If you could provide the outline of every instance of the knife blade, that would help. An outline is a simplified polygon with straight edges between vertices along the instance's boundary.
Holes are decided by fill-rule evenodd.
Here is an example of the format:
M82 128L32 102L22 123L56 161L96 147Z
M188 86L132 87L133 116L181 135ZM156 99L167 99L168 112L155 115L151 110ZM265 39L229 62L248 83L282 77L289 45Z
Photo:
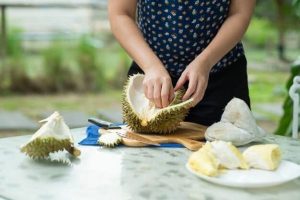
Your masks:
M141 135L130 131L125 130L123 131L118 131L120 130L116 131L117 134L122 137L126 137L124 138L135 140L144 144L158 146L160 146L160 144L154 141L142 136Z
M89 122L100 127L104 129L120 129L122 128L118 125L114 125L113 123L100 119L96 118L89 118L88 121Z

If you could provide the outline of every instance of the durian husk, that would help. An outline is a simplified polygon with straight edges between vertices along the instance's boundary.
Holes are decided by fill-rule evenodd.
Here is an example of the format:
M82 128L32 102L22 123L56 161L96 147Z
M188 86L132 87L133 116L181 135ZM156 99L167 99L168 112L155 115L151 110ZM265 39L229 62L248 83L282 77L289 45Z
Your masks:
M107 132L109 133L104 133L99 137L98 142L101 146L106 146L104 147L112 148L118 145L122 142L122 138L116 133L112 132Z
M30 140L25 144L21 146L20 151L26 154L30 157L34 159L42 159L42 158L46 159L50 154L65 150L71 154L75 156L80 156L80 150L74 147L74 141L69 128L65 123L63 118L58 112L54 112L52 115L45 119L39 122L44 123L32 136Z
M21 152L25 153L26 154L30 157L34 159L39 159L46 158L48 157L50 153L54 153L59 151L66 150L71 154L75 156L79 156L81 154L80 150L76 148L73 146L73 142L69 139L57 139L53 137L48 137L44 138L37 138L31 141L25 145L21 147Z
M125 85L122 97L122 101L123 121L126 122L130 129L136 132L143 133L166 134L174 132L178 127L188 113L190 108L193 106L193 101L194 100L190 99L186 101L182 101L182 98L185 92L184 90L180 90L175 92L175 96L173 100L168 107L161 109L165 110L156 115L156 117L149 120L141 119L131 106L127 98L127 92L129 88L129 83L131 78L134 78L134 76L139 76L142 74L138 74L130 77Z

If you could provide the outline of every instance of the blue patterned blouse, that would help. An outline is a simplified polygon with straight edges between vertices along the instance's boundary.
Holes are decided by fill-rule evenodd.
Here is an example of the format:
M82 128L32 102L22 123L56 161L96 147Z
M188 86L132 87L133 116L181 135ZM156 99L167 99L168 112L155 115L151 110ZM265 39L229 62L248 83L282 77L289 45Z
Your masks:
M215 36L228 15L230 0L138 0L138 25L146 41L161 60L171 75L178 78L182 72L189 63L206 48ZM244 52L242 44L238 43L235 47L220 60L211 70L212 73L218 71L236 61Z

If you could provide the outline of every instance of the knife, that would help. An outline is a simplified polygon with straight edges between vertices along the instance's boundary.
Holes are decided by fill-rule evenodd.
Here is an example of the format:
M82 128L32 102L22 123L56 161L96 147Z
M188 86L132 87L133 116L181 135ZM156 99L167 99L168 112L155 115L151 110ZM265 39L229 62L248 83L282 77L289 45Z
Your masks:
M96 118L89 118L88 121L89 122L100 127L104 129L120 129L122 128L118 125L114 125L113 123L100 119Z

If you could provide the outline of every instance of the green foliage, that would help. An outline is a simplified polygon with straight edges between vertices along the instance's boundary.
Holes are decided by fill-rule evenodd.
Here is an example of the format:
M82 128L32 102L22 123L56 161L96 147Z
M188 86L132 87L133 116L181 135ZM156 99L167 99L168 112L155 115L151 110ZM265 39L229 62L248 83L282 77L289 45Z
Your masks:
M61 92L68 90L69 91L73 91L77 89L78 89L78 84L77 84L75 75L71 68L66 61L67 57L67 52L70 50L60 43L56 42L54 42L51 46L46 49L43 54L45 66L44 64L44 76L42 79L38 80L44 85L44 89L47 91L56 92L56 91Z
M103 71L101 66L97 62L97 53L98 53L96 48L93 44L93 40L91 37L87 36L83 36L80 40L77 47L76 58L77 61L80 68L81 74L81 76L83 80L83 84L85 85L85 89L91 91L99 91L104 89L105 87L105 79Z
M297 16L300 17L300 0L294 0L293 3L294 9Z
M280 120L279 125L274 133L280 135L291 136L292 129L291 131L292 123L292 118L293 106L293 102L289 95L287 95L283 105L284 113ZM293 65L291 69L291 73L290 77L287 82L286 87L287 90L290 90L289 89L293 83L293 81L294 77L300 75L300 59L299 61L294 63L297 63Z
M7 44L6 42L7 48L7 52L6 52L8 56L13 57L21 57L23 55L22 44L21 38L22 30L17 28L13 28L8 31L7 40Z
M277 35L276 30L270 21L266 20L266 19L254 17L252 20L250 25L247 31L245 36L245 40L250 44L258 48L265 48L271 46L276 43Z

